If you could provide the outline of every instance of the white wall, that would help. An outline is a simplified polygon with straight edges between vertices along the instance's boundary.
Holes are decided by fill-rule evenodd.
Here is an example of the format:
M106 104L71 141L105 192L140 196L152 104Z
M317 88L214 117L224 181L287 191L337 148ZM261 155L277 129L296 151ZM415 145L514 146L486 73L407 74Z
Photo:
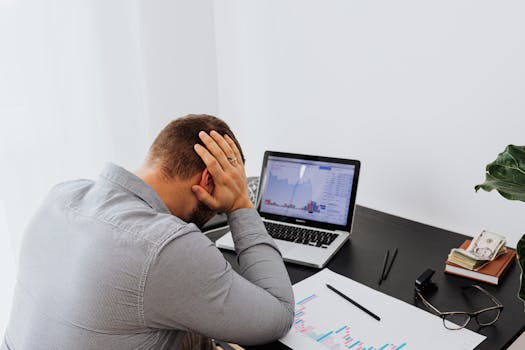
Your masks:
M522 220L525 203L506 201L495 193L474 193L473 186L484 180L484 166L510 143L524 144L525 116L525 22L522 17L525 10L525 3L516 1L358 1L270 0L264 1L220 0L215 2L215 26L216 32L220 114L234 118L248 157L248 173L258 174L262 153L267 149L355 158L364 162L357 203L415 220L473 236L484 228L506 235L512 246L525 231Z
M145 81L144 90L147 101L148 118L150 125L149 133L152 139L171 119L191 113L205 113L214 115L218 113L217 79L213 11L212 0L140 0L139 6L141 41L141 48L145 70Z

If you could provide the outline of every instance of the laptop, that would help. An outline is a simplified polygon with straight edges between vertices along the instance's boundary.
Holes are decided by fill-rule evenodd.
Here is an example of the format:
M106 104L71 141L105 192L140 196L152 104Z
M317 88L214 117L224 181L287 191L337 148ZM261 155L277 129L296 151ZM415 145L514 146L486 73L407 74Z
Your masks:
M264 155L256 206L269 234L273 237L285 261L322 269L346 241L351 233L354 214L355 203L360 167L360 162L355 160L267 151ZM234 251L233 240L230 231L216 242L217 247Z

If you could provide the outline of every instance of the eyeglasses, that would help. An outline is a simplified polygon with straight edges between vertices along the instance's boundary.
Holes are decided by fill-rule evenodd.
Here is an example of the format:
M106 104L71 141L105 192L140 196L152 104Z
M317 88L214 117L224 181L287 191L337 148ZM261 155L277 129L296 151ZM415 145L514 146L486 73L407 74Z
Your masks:
M490 298L496 305L496 306L489 307L475 312L453 311L449 312L441 312L422 296L420 292L416 291L416 295L420 298L424 305L431 311L442 318L444 327L450 330L458 330L466 327L469 322L474 317L479 326L486 326L494 324L499 318L501 311L504 307L502 303L483 288L478 285L463 286L462 289L463 296L466 289L473 288L478 290Z

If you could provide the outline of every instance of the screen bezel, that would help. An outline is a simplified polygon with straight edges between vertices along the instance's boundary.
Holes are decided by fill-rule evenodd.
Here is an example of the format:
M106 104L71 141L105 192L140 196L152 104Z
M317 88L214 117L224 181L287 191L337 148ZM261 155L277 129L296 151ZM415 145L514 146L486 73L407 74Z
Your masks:
M319 156L288 153L273 151L267 151L264 153L263 164L261 169L260 182L257 197L257 210L262 218L312 227L330 230L338 230L347 232L351 232L351 229L355 207L357 188L360 170L360 161L358 160ZM348 211L347 221L345 225L340 225L311 220L304 219L264 212L261 211L261 195L266 185L266 172L268 160L270 156L285 158L289 158L308 161L314 161L329 162L339 164L354 165L354 176L352 182L351 196Z

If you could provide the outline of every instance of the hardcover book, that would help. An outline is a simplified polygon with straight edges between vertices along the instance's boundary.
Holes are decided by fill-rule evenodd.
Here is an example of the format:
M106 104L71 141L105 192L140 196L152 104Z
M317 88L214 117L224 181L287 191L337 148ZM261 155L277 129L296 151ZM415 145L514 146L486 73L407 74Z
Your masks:
M454 274L476 280L486 282L491 284L498 285L501 278L515 259L516 254L514 249L507 248L507 252L501 255L477 271L467 269L447 260L445 263L445 273ZM470 245L471 240L466 240L459 248L465 249Z

